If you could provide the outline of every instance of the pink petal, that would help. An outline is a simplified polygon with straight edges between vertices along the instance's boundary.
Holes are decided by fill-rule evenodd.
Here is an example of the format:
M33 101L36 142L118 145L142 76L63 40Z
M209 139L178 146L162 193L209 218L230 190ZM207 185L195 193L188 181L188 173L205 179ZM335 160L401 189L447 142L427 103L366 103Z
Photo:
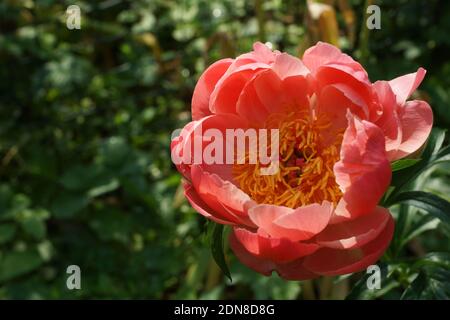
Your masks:
M389 86L390 85L397 98L397 103L402 106L409 97L417 88L420 84L424 78L426 73L426 70L420 67L417 72L405 75L394 79L389 82Z
M250 209L248 213L251 220L271 236L277 238L286 238L292 241L299 241L308 239L319 233L327 226L333 210L331 203L325 201L321 204L313 204L297 208L295 210L283 207L270 205L258 205Z
M223 220L219 218L214 215L214 211L210 208L208 206L196 192L192 185L186 183L184 186L184 194L187 199L193 208L199 213L205 217L220 224L233 224L232 222L227 220Z
M390 218L385 228L377 238L360 248L348 250L344 250L325 248L319 250L315 253L305 258L304 265L309 271L322 275L329 275L327 276L339 275L356 272L363 270L376 262L388 247L393 235L394 227L394 220Z
M431 131L433 123L433 114L431 108L427 102L418 100L408 101L403 107L399 108L399 116L402 127L402 142L398 148L397 152L391 157L395 160L406 156L418 150L426 141Z
M310 107L309 98L313 93L312 89L312 84L308 75L307 77L296 75L298 76L290 76L286 78L282 81L282 86L281 90L286 96L286 105L293 105L297 107L297 109L308 108Z
M363 118L367 117L369 112L368 107L363 98L351 87L342 83L337 84L326 85L319 93L317 110L321 114L325 114L330 121L331 119L331 127L323 134L329 134L330 140L334 142L336 136L341 130L347 126L348 121L346 115L348 108L353 113Z
M299 58L297 58L286 53L282 53L276 57L275 61L271 68L278 76L282 80L288 77L295 76L301 76L306 77L309 73L309 71Z
M281 87L282 84L281 79L271 70L269 69L262 72L254 78L252 82L255 89L257 95L260 100L264 105L266 110L269 110L269 112L275 112L280 110L280 104L282 100L282 96Z
M277 273L283 278L287 280L294 280L298 281L314 279L320 276L312 272L307 269L303 265L305 258L301 258L291 262L283 264L277 264L276 269Z
M231 232L229 238L230 246L234 253L240 261L242 263L251 269L264 275L269 276L276 267L274 263L266 259L258 258L257 256L253 255L247 251L244 247L237 239L234 233L235 232Z
M190 145L191 149L190 156L191 163L199 165L206 171L211 173L215 173L220 176L223 180L233 181L232 168L232 164L227 164L227 155L230 150L234 149L233 141L227 140L226 137L226 129L247 129L247 124L244 119L232 114L224 114L222 115L213 115L205 117L195 122L195 123L186 134L185 145ZM204 157L204 149L211 143L210 139L206 137L206 133L211 129L220 132L225 141L223 143L222 156L218 159L220 163L213 163L209 164Z
M265 204L259 204L249 210L248 214L253 223L266 232L266 233L270 234L270 229L271 231L273 225L273 221L282 216L286 214L292 213L294 210L290 208L281 206Z
M310 243L294 242L284 238L279 239L266 236L260 233L255 233L246 229L238 228L234 228L233 231L236 238L248 252L259 258L266 259L278 263L286 263L310 254L316 251L320 247L316 244Z
M336 180L344 194L335 210L335 215L332 219L332 223L336 223L347 219L353 219L361 215L371 212L375 207L390 184L391 176L391 170L385 149L385 139L382 130L375 125L369 122L360 120L349 114L349 125L345 132L341 149L341 159L335 164L334 169Z
M226 71L233 61L233 59L222 59L209 66L199 79L195 87L192 99L192 109L191 111L193 120L197 120L201 118L211 114L209 107L209 102L210 96L214 89L216 84Z
M244 87L237 103L237 113L251 123L258 125L262 125L270 114L276 112L282 112L286 106L295 106L299 108L309 108L308 96L311 92L311 88L307 79L302 76L290 76L282 80L271 68L260 72L253 77Z
M378 81L373 84L373 89L381 108L378 115L374 114L372 116L373 122L382 129L386 140L386 150L388 153L388 159L393 162L393 155L397 150L402 140L402 126L397 111L398 106L396 100L396 98L388 82L386 81Z
M287 233L287 237L293 241L299 241L308 239L322 231L327 225L333 211L333 205L325 200L322 204L312 204L300 207L296 209L291 213L277 218L274 222L274 231L280 236Z
M250 79L257 73L264 69L268 69L269 65L262 63L256 62L254 63L246 64L240 67L234 68L233 63L225 74L216 85L215 90L211 93L211 97L209 101L209 108L212 113L222 114L225 113L236 113L236 105L243 88ZM239 61L234 62L239 64Z
M185 126L181 131L179 136L175 137L171 142L171 154L172 162L176 165L177 169L186 179L190 180L190 166L192 163L192 159L191 154L192 150L187 149L186 146L187 141L190 137L198 121L193 121L185 125Z
M318 235L314 239L319 245L331 248L340 249L350 249L362 247L362 246L376 238L384 229L389 220L392 218L388 210L377 206L373 212L365 215L354 220L343 222L338 224L330 225Z
M249 81L244 87L240 96L237 102L237 114L242 117L248 120L248 122L257 126L263 124L268 117L269 113L265 105L258 95L255 88L253 81ZM263 73L259 73L256 77L257 77Z
M275 59L278 54L277 52L274 52L268 47L264 44L260 42L255 42L253 45L253 56L256 61L265 63L269 64L273 63Z
M244 192L229 181L224 181L216 174L211 174L204 171L199 165L193 165L191 169L192 183L197 193L202 199L213 211L210 213L222 220L231 222L232 224L245 225L253 228L254 225L247 216L248 209L255 205L254 201Z
M340 70L351 75L356 79L363 82L368 82L368 77L366 72L363 67L349 56L343 53L337 48L329 44L321 42L318 42L316 45L306 50L302 59L304 63L312 72L316 73L322 66L328 66L338 70Z
M324 87L328 85L339 84L342 92L346 93L346 97L350 99L355 105L369 105L372 99L372 91L371 84L368 80L366 81L362 81L354 76L354 75L344 70L334 67L326 65L320 68L317 72L315 76L316 81L318 85L319 90ZM368 112L364 109L364 113L367 117Z

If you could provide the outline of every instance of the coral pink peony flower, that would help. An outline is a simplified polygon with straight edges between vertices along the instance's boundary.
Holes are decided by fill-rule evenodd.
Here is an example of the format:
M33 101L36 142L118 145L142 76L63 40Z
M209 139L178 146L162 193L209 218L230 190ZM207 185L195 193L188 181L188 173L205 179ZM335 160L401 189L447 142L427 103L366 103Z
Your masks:
M406 101L425 76L425 69L388 81L369 82L367 73L361 65L332 45L320 43L306 51L301 60L285 53L273 52L263 44L255 43L253 51L232 59L223 59L210 66L199 79L192 98L192 122L186 125L179 136L172 141L172 150L191 150L184 148L197 138L204 149L208 140L203 133L208 129L214 128L225 134L226 129L279 128L279 171L272 175L260 175L260 164L181 163L176 166L185 178L185 195L193 207L201 214L217 223L231 225L233 229L230 238L231 248L242 263L266 276L276 271L285 279L309 279L322 275L338 275L359 271L376 262L388 246L393 235L394 223L388 210L377 205L390 184L391 176L390 162L413 153L425 143L432 126L432 110L425 101Z

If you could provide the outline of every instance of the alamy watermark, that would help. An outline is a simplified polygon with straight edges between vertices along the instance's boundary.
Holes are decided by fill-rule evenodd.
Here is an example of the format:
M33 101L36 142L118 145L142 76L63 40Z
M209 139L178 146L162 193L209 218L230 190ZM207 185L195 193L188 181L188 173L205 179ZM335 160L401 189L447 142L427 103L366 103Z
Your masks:
M69 265L66 270L66 272L69 276L67 277L66 284L67 289L72 290L76 289L79 290L81 289L81 268L77 265Z
M379 266L377 265L371 265L367 268L366 273L371 275L366 279L366 285L369 290L377 290L381 289L381 270Z
M366 21L366 25L369 30L377 29L377 30L381 29L381 10L379 6L377 5L369 5L367 8L366 13L371 15L369 16L368 16Z
M176 144L171 153L172 160L176 165L185 164L205 164L209 165L216 164L258 164L262 166L259 169L261 175L272 175L278 173L279 167L279 129L226 129L225 134L219 129L211 128L203 131L201 124L196 126L193 130L185 130L177 129L172 134L172 142Z
M66 25L69 30L71 30L75 29L80 30L81 28L81 10L79 6L77 5L70 5L66 10L67 19L66 20Z

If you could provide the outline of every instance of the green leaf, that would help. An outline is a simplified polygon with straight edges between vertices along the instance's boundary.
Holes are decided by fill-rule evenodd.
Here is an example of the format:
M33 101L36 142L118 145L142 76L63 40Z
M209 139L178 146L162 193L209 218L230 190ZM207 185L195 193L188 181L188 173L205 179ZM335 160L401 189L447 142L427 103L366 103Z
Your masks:
M425 290L427 286L428 278L425 272L421 271L418 275L408 287L404 292L401 297L401 300L413 300L420 299L422 294Z
M417 271L418 275L406 289L402 296L402 299L439 299L446 300L450 299L450 253L446 252L434 252L426 255L417 260L411 267L411 269Z
M52 205L52 212L54 217L61 218L68 218L74 216L78 212L87 206L89 200L87 196L83 194L75 193L64 193L58 197Z
M438 153L441 148L443 144L445 139L446 131L442 129L438 128L433 128L431 134L427 143L427 145L422 154L422 158L427 159L431 158L434 155Z
M385 202L385 205L389 206L395 203L395 199L399 192L404 189L404 187L410 183L424 171L433 165L442 161L446 161L450 151L447 147L438 151L441 148L445 138L445 130L434 128L425 149L421 156L421 160L411 165L407 168L393 172L391 184L395 188L389 195Z
M398 160L392 163L391 164L391 168L393 172L399 171L407 168L412 166L421 161L421 159L400 159L402 160Z
M45 220L49 218L49 211L42 209L26 209L16 216L16 219L20 224L22 228L25 232L33 237L38 240L40 240L44 238L46 234L46 227Z
M421 218L414 229L413 227L412 229L413 230L402 239L400 239L401 241L400 248L402 247L410 241L421 234L427 231L433 230L437 228L439 224L439 220L435 218L431 217L431 219L430 220L430 215L426 215Z
M428 265L431 265L442 266L442 267L450 270L450 253L446 252L433 252L427 254L414 263L413 268L418 270Z
M123 137L111 137L104 141L100 148L97 161L109 167L113 168L117 168L123 165L128 157L131 151L129 146L126 141Z
M389 266L385 263L381 262L377 264L380 268L381 274L381 279L382 289L369 289L367 285L367 281L369 277L374 274L365 272L362 276L353 287L352 289L345 299L348 300L361 300L374 299L385 294L399 285L398 283L394 281L389 275Z
M120 185L118 180L113 178L108 181L105 181L104 184L99 185L93 188L88 191L88 196L91 197L97 197L106 193L116 190L119 186Z
M391 247L394 255L397 256L402 246L402 242L406 235L410 227L411 221L412 216L409 214L410 208L407 204L400 204L398 211L398 215L396 220L396 224L393 238L391 243Z
M7 242L11 240L14 236L16 232L16 228L17 229L15 225L11 223L0 224L0 244L6 243Z
M433 194L420 191L408 191L399 194L396 198L396 203L406 203L413 206L426 211L430 214L438 218L443 222L450 225L450 203L443 199Z
M36 250L29 250L21 252L14 252L6 253L0 260L0 283L22 275L32 271L39 267L43 261L39 254Z
M212 255L215 261L225 275L232 281L231 275L227 264L225 260L223 242L223 235L224 225L218 224L214 224L210 240L211 248Z
M36 239L40 240L44 238L46 234L46 226L44 222L40 219L35 217L30 217L32 218L27 219L22 222L22 227L26 233L27 233Z
M113 191L119 187L119 181L113 176L114 172L107 171L106 168L96 164L89 166L75 166L66 171L60 181L64 187L68 190L81 193L86 192L89 197L96 197L109 192Z

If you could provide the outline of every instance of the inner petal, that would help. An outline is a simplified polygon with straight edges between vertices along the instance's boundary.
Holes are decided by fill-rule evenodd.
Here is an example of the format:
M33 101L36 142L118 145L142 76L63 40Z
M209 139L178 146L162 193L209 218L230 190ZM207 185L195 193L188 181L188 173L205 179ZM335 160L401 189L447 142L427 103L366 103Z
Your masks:
M313 203L320 203L325 200L332 202L336 205L343 194L335 180L333 169L334 164L338 161L344 129L333 132L331 119L325 114L316 115L309 109L305 109L282 113L275 113L266 118L265 129L279 128L279 169L277 173L272 175L260 175L260 169L265 166L259 163L251 164L247 161L243 164L234 164L232 170L233 177L241 189L245 192L256 202L260 204L271 204L295 208ZM270 150L270 143L267 144Z

